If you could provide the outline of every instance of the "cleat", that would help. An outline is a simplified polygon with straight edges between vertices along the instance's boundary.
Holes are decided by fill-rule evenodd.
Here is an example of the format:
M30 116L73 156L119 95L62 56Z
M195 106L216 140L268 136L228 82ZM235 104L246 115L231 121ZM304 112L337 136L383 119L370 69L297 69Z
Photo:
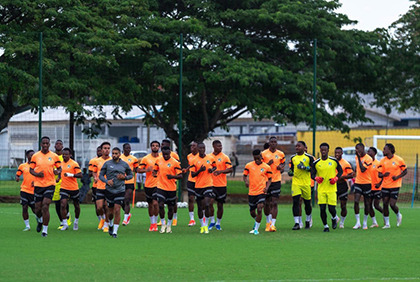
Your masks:
M329 227L325 227L323 231L324 232L330 232Z
M71 214L69 214L69 216L67 220L67 225L70 226L71 226L72 223L71 218Z
M128 225L130 222L131 217L131 213L130 212L126 221L126 225Z
M204 233L204 229L203 225L200 229L200 234L203 234Z
M64 225L62 224L61 224L56 228L59 230L61 230L62 229Z
M337 221L340 219L332 219L332 228L335 229L337 228Z
M113 234L111 235L113 238L117 238L117 234Z
M177 226L177 219L173 219L172 224L172 226Z
M149 231L149 232L153 232L154 230L154 224L150 224Z
M300 228L300 227L299 223L295 223L292 229L293 230L299 230Z
M255 235L259 235L259 231L255 229L253 231L254 236Z
M390 225L386 225L381 228L383 229L389 229L392 227Z
M128 221L125 221L125 219L122 223L123 227L124 226L128 225Z
M111 237L113 233L113 226L110 226L108 232Z
M300 229L303 229L303 225L304 227L303 222L299 222L299 225Z
M356 225L352 228L355 230L362 228L361 227L360 223L356 223Z
M265 231L268 232L270 231L271 222L267 222L269 223L266 223Z
M212 230L215 225L214 221L213 223L210 223L210 225L208 227L209 230Z
M38 221L36 231L39 233L42 229L42 223Z
M77 231L78 229L78 223L75 222L73 226L73 230Z
M47 237L49 235L47 233L43 232L42 233L42 237Z
M340 222L339 227L340 229L344 229L344 223Z
M99 230L103 229L103 228L105 221L104 219L101 219L98 225L97 229Z
M157 226L162 226L162 221L160 219L159 222L158 221Z
M63 231L69 230L68 229L69 227L68 226L64 226L64 224L60 230Z
M270 232L276 232L277 231L275 226L270 226Z
M171 226L172 225L167 225L166 229L166 233L172 233Z
M30 227L26 227L22 230L24 231L27 232L25 231L30 231L31 230Z
M164 225L161 225L160 233L162 234L166 232L166 227L168 226Z
M104 227L103 230L104 233L108 233L109 231L109 227Z
M367 230L368 229L367 225L363 225L362 229L363 227L363 230Z
M305 229L310 229L311 227L311 222L309 221L305 221Z
M400 216L397 215L397 224L396 224L398 228L401 224L402 220L402 214L398 215Z
M195 220L190 220L188 226L191 226L189 227L194 226L196 225L196 224Z
M253 228L250 232L249 230L249 234L254 234L254 230Z
M216 230L221 231L222 229L220 225L216 225L215 228L216 226Z
M377 228L380 226L377 224L373 224L369 227L372 228Z
M158 230L157 223L153 224L153 232L157 232Z
M209 230L208 226L204 226L204 232L205 234L209 234Z

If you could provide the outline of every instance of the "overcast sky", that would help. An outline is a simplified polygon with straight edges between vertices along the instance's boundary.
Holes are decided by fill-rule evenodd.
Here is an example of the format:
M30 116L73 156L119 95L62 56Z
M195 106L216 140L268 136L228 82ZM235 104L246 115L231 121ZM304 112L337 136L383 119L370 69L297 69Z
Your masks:
M412 2L408 0L341 0L338 2L342 3L342 7L337 12L345 14L352 20L357 20L358 24L349 28L354 28L367 31L371 31L378 27L385 28L398 19L403 14L407 12Z

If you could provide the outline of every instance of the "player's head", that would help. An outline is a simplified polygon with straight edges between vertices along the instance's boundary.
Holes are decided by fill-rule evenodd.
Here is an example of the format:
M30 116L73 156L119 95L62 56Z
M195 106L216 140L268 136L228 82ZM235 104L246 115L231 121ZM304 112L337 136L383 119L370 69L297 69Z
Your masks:
M54 147L56 152L61 152L63 149L63 141L59 139L57 140L56 141Z
M63 159L66 163L71 157L72 155L72 153L71 149L66 147L67 148L62 149L62 153Z
M343 151L342 147L336 147L334 153L334 155L337 160L341 160L342 159Z
M395 154L395 147L392 143L388 143L386 144L385 145L383 151L384 155L390 156L391 155Z
M112 150L112 158L115 162L116 161L120 158L121 154L121 152L120 148L116 147L115 146Z
M375 157L377 153L377 149L374 147L370 147L367 152L367 154L371 157L373 158L371 159L375 159Z
M305 151L305 149L306 145L304 141L298 141L295 146L296 153L300 155L302 155Z
M277 149L277 138L274 136L273 136L269 138L269 148L272 150Z
M267 141L265 144L264 142L263 149L265 150L269 148L270 146L270 145Z
M215 140L212 142L213 150L214 148L214 153L218 154L219 153L222 151L222 144L220 140Z
M171 141L167 139L163 139L161 143L162 145L162 147L169 147L170 149Z
M320 151L322 159L324 159L325 160L328 156L329 148L329 144L324 142L320 144Z
M196 154L198 153L197 146L197 142L193 141L190 143L190 149L191 153Z
M204 156L205 154L206 147L204 143L201 142L197 144L197 149L199 153L200 156Z
M102 152L102 156L108 157L110 153L111 144L108 142L106 141L102 143L101 146Z
M365 145L363 143L359 143L355 145L356 154L358 154L360 156L364 156L366 154L365 149Z
M129 143L125 143L124 145L123 143L123 153L127 156L130 154L131 150L131 145Z
M158 153L160 148L160 143L157 141L155 140L151 142L150 145L151 151L154 153Z
M258 164L258 165L262 163L262 161L261 150L257 149L252 152L252 153L254 161Z
M27 150L25 154L28 161L29 162L30 162L32 157L34 153L34 150Z
M48 152L50 145L50 138L46 136L45 136L41 138L41 150L44 152Z
M165 160L169 160L171 156L171 149L167 146L165 146L161 148L162 155Z
M97 150L96 154L97 152L97 157L101 157L102 155L102 150L101 146L99 146L98 145Z

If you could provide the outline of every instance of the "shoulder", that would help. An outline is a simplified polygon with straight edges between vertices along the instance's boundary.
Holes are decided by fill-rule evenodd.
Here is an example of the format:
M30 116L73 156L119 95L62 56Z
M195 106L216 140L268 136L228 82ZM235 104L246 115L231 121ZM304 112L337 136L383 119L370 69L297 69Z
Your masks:
M321 160L321 158L317 158L319 159L314 160L314 165L320 162Z
M285 157L285 155L283 151L279 150L278 150L275 152L281 156L281 157Z
M339 162L335 157L329 156L328 159L335 162L338 166L339 164Z
M311 154L305 153L303 154L310 159L314 160L314 158Z

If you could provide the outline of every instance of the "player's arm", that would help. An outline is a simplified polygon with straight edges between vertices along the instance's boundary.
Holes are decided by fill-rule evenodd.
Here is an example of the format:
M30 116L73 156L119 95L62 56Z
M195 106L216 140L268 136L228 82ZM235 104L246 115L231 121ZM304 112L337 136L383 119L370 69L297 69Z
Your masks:
M245 184L246 187L249 188L249 170L247 166L245 166L243 174L243 180Z
M79 173L70 174L72 173L64 173L64 176L67 177L82 178L83 176L81 172L77 172Z
M107 164L105 163L102 167L99 174L99 178L98 176L99 180L100 180L105 183L107 183L107 179L105 177L107 170Z
M407 168L405 168L400 174L396 176L392 176L392 178L394 181L399 179L405 176L406 174L407 176Z
M174 171L175 173L174 175L168 174L167 173L167 178L170 179L182 179L183 175L182 170L180 167L175 167ZM180 172L176 173L177 169Z
M356 152L357 159L358 161L359 167L362 173L364 173L368 168L363 165L363 162L362 162L360 157L358 153Z
M156 162L155 165L153 167L152 176L156 178L157 176L157 174L159 170L159 166Z
M227 160L225 163L226 169L222 170L218 170L214 171L213 175L217 176L221 174L228 174L232 172L233 172L233 168L231 164L230 160Z
M133 172L129 166L128 164L124 165L126 166L126 170L125 168L126 175L124 176L125 180L129 180L133 178Z
M282 173L284 172L285 164L285 157L284 157L280 160L280 164L277 166L277 170L278 170Z
M337 173L335 177L334 178L330 178L329 180L330 184L335 184L338 180L339 179L340 179L343 174L343 170L341 166L337 160L335 160L336 164L336 171Z
M272 180L272 179L273 178L269 177L267 182L266 183L266 187L264 189L264 193L268 193L267 192L271 184Z
M196 171L192 171L191 173L192 177L196 177L202 172L206 170L205 166L203 165ZM197 166L193 165L194 168L197 168L195 167Z
M289 176L293 176L294 174L294 170L293 157L292 157L289 162L289 169L288 174Z
M21 167L19 167L16 173L15 179L17 183L18 181L19 183L20 177L22 175L23 171L22 172Z
M216 163L214 160L211 164L212 167L208 169L209 174L210 173L213 173L217 168Z
M35 172L33 168L30 168L30 172L33 176L42 178L43 176L44 178L44 174L43 171L42 171L38 173Z
M140 163L138 168L137 169L137 173L143 173L152 172L153 170L153 166L147 166L147 164L145 163Z

